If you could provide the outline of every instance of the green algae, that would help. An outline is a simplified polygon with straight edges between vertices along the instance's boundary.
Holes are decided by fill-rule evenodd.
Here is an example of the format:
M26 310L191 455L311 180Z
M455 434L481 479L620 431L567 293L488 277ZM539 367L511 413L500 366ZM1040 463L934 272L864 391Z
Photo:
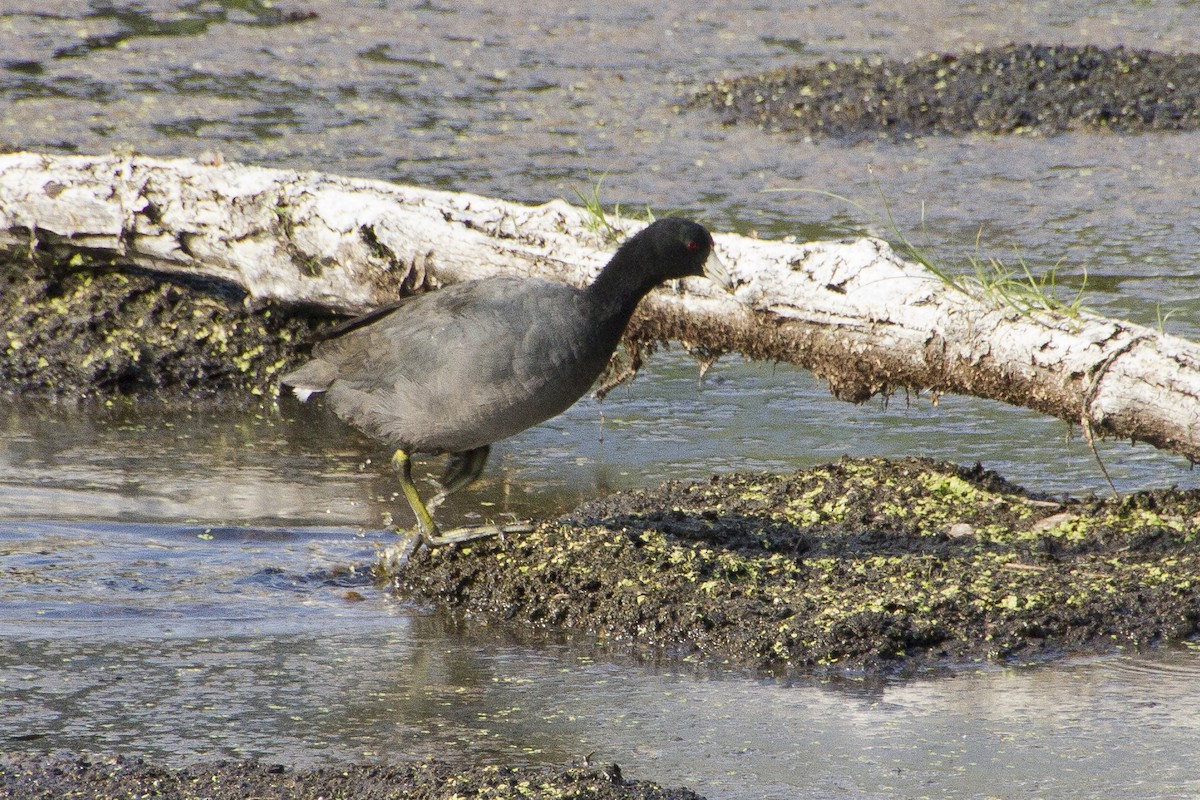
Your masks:
M520 537L421 553L395 578L401 590L491 617L549 629L584 631L599 641L742 663L762 670L845 668L890 672L1009 659L1038 660L1059 655L1186 640L1200 633L1200 550L1195 533L1200 514L1200 492L1158 492L1116 500L1056 501L1030 495L988 472L917 460L864 459L783 475L735 475L700 484L667 484L656 491L614 495Z
M276 395L278 375L298 357L301 343L310 337L311 321L274 307L248 308L240 294L217 286L197 287L135 272L89 271L65 264L62 271L11 264L0 267L0 379L7 391L24 394L92 396L139 393L178 397L225 395L266 399Z

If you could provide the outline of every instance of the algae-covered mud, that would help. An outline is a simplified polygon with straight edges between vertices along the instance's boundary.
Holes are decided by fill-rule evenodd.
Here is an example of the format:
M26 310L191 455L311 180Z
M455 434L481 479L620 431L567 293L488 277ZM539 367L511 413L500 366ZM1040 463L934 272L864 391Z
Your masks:
M311 329L307 320L276 308L248 308L238 293L213 285L189 286L139 272L78 269L74 264L0 264L0 345L0 385L9 393L28 395L111 395L119 393L155 394L174 398L219 395L247 399L274 395L279 372L301 351Z
M767 670L826 668L897 672L998 660L1038 660L1070 653L1148 646L1195 637L1200 630L1200 492L1141 493L1118 500L1055 501L1034 497L986 471L916 460L893 461L855 460L785 475L740 475L692 484L669 483L654 491L612 495L525 535L420 553L398 575L404 591L519 625L584 631L604 642L740 663Z
M899 138L931 134L1042 132L1052 134L1074 129L1097 128L1133 133L1155 130L1191 130L1200 125L1200 100L1193 88L1200 84L1200 54L1172 54L1120 47L1013 44L954 54L935 54L909 61L874 59L831 61L710 83L697 94L692 105L714 107L727 123L752 123L774 130L799 132L812 136L858 138L876 137Z
M301 800L336 797L429 799L465 797L490 798L522 797L537 800L702 800L701 796L687 789L667 790L651 783L624 780L618 766L558 769L490 766L462 769L431 761L399 766L363 765L297 770L266 764L225 762L173 770L157 767L140 759L67 757L0 756L0 789L7 797L36 798L78 798L153 797L168 800L203 797L212 800L243 800L247 798Z

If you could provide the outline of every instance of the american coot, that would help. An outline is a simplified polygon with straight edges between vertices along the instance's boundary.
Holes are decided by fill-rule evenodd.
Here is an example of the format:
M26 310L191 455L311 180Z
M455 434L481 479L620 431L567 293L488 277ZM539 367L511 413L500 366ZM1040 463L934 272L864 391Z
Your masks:
M434 508L448 494L473 482L484 468L491 444L564 412L589 389L609 361L639 300L657 285L669 279L704 275L729 290L732 282L714 253L712 235L697 222L665 217L624 242L591 285L583 289L544 280L498 277L461 283L405 299L346 324L314 348L312 360L281 378L302 401L322 391L336 413L365 433L396 448L393 458L402 489L415 515L420 538L429 545L472 537L440 532L411 479L411 453L450 453Z

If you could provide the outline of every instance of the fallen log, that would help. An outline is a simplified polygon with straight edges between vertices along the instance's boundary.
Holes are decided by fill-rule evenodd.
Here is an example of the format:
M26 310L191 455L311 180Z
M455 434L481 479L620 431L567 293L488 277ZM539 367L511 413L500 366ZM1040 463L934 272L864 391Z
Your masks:
M119 155L92 157L17 153L0 156L0 254L10 261L47 259L75 267L129 267L237 287L251 306L274 303L352 313L389 301L399 294L505 271L584 284L599 270L613 246L605 222L560 200L534 207L467 194L436 191L378 181L220 163ZM642 304L628 332L635 343L675 338L707 354L737 351L751 358L791 362L827 380L835 396L853 403L898 390L968 394L1030 408L1082 426L1090 433L1139 441L1200 460L1200 346L1179 337L1079 310L1016 304L986 287L945 278L902 258L883 241L867 238L836 242L788 243L717 234L717 250L740 285L735 297L721 296L703 281L658 290ZM622 235L639 224L621 221Z

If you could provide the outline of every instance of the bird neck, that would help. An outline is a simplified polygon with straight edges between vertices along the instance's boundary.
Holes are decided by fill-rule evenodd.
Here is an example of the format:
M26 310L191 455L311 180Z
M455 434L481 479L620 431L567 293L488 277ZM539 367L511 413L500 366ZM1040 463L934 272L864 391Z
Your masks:
M638 303L659 282L646 270L645 265L653 264L655 255L636 237L624 243L585 292L588 304L600 319L618 321L622 328L629 319Z

